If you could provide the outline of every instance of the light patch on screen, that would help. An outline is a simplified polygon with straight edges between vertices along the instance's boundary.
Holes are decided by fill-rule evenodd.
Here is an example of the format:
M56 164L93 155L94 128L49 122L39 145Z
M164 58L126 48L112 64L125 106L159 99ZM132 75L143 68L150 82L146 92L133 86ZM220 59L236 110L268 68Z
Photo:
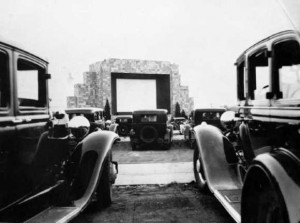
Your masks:
M156 102L156 80L134 79L116 79L116 83L117 105L117 112L131 112L135 110L146 109L157 109Z

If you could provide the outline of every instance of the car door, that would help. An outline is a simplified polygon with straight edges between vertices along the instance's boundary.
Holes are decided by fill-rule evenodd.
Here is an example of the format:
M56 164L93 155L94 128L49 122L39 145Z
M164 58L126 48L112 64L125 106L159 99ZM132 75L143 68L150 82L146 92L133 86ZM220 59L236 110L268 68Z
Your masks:
M47 78L48 80L47 71L47 63L44 61L21 52L15 51L14 54L15 93L15 120L18 124L16 127L16 157L19 164L30 164L33 158L40 135L46 130L45 127L46 123L49 119L48 99Z

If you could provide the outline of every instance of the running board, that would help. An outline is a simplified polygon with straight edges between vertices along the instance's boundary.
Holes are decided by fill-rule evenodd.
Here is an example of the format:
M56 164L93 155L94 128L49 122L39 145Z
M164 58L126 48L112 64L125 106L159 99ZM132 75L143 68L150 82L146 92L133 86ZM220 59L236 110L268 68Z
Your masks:
M236 222L240 223L241 221L241 190L239 189L235 189L233 190L216 190L214 191L214 195L220 202L223 206Z
M47 209L28 220L24 223L41 223L39 222L48 223L52 222L51 223L55 222L58 223L67 222L74 218L76 216L77 216L80 211L80 208L76 207L56 207L54 206Z

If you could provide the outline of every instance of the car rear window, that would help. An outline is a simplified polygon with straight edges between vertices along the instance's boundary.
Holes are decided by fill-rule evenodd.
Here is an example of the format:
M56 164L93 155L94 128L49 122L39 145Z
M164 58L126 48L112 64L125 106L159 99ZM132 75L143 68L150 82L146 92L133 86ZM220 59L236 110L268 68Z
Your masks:
M142 123L149 122L157 122L157 115L140 115L140 120Z

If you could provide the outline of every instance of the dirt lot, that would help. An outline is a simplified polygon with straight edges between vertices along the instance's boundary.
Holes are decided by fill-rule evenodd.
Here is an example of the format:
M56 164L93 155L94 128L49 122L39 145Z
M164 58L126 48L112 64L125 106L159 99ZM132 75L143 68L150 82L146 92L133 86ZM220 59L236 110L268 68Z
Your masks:
M98 211L95 207L91 206L72 222L74 223L93 222L109 222L107 223L120 222L136 223L145 222L170 222L174 223L179 222L190 223L199 222L232 223L234 222L221 205L216 200L213 195L200 193L195 187L193 183L187 184L179 184L174 183L166 185L148 185L126 186L114 186L113 191L113 204L108 208Z
M111 207L99 211L95 207L91 206L73 221L73 223L96 222L123 222L127 223L154 222L217 222L228 223L234 222L224 209L211 194L202 194L195 188L193 183L194 177L185 177L187 183L170 183L174 179L179 182L180 175L184 175L193 174L192 163L193 151L184 143L182 135L175 135L173 144L171 149L166 151L149 150L147 151L132 151L128 138L121 138L121 142L113 148L113 159L119 162L119 174L116 183L120 185L113 185L113 202ZM182 168L183 164L188 164L187 172L182 172ZM154 180L149 180L149 178L155 178L159 184L148 184ZM138 179L134 178L143 178L141 185L135 185ZM165 181L171 174L175 177ZM128 166L133 167L129 170L125 170ZM147 166L147 169L142 169L143 166ZM122 184L119 180L123 177ZM162 169L165 165L168 169ZM161 184L161 182L169 182L165 184ZM142 173L139 172L143 172L141 176L136 176ZM179 169L174 166L180 167Z

